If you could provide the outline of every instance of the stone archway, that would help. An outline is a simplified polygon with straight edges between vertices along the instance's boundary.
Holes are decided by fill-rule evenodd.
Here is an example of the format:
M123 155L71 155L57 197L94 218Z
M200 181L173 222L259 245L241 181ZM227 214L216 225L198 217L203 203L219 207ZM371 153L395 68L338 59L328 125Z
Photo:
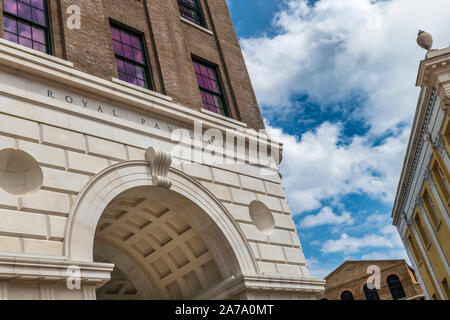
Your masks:
M111 284L116 282L117 286L107 291L98 291L99 297L111 298L116 294L145 299L154 298L161 299L194 298L230 279L236 279L246 274L258 274L256 261L244 236L230 214L214 196L197 182L178 170L171 168L168 175L172 182L172 189L153 187L151 170L148 161L130 161L111 166L95 176L79 195L73 206L66 231L65 248L69 260L73 262L94 262L94 253L99 262L109 262L116 265L117 271L113 272Z

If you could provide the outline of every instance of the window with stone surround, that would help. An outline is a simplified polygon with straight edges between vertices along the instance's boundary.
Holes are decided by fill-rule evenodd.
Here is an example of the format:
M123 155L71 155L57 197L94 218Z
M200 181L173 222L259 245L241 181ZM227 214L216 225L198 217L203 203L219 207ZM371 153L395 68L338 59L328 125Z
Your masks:
M47 2L46 0L3 0L3 13L4 37L5 39L45 53L51 54L50 41L50 34L48 25Z
M228 117L228 111L227 111L224 97L219 78L217 68L205 63L198 61L194 60L193 64L203 103L205 109Z
M199 3L199 0L178 0L178 4L180 12L181 17L185 18L186 19L203 27L205 27L205 24L203 15L201 7Z
M143 88L152 89L152 87L149 75L147 60L143 43L142 36L124 28L112 24L110 28L112 37L113 47L118 74L119 79Z

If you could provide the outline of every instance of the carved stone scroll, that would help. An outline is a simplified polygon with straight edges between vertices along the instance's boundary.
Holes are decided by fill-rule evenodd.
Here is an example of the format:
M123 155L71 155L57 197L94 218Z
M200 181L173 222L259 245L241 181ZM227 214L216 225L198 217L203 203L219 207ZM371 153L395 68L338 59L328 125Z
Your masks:
M169 189L172 185L172 181L168 176L169 169L172 162L172 158L171 154L165 151L158 149L154 147L149 147L146 151L146 158L150 163L152 174L153 185L156 187L160 187Z

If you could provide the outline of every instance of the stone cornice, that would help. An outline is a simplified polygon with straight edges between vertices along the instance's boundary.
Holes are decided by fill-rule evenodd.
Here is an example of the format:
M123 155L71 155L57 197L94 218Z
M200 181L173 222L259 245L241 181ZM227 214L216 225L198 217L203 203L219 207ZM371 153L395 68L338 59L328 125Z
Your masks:
M224 299L222 297L233 296L243 292L260 291L265 291L270 290L271 292L275 291L286 292L298 292L302 294L309 293L319 295L323 294L325 286L325 280L318 279L311 277L290 276L274 275L241 275L237 276L233 276L226 280L198 294L194 299L196 300L219 299Z
M450 81L450 52L446 49L442 54L435 56L426 59L421 61L420 65L417 79L416 86L423 87L427 87L435 85L436 82L441 84Z
M70 267L77 267L80 271L80 280L82 284L89 284L97 286L102 285L110 280L110 273L113 271L114 265L105 263L78 263L65 260L39 257L41 258L28 257L8 256L0 255L0 280L16 281L39 282L65 282L72 275L68 271Z

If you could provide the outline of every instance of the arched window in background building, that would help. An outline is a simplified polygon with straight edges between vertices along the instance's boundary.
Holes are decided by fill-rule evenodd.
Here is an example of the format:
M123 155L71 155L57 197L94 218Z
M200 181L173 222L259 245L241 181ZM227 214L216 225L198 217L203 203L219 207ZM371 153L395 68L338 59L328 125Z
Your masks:
M396 275L389 275L387 279L387 283L390 290L392 296L394 300L398 300L403 298L406 297L402 284L398 276Z
M342 292L341 296L341 300L354 300L353 294L349 291L345 291L343 292Z
M370 290L367 284L365 284L363 289L364 291L365 296L367 300L380 300L377 290L375 287L371 287L373 288L371 289Z

